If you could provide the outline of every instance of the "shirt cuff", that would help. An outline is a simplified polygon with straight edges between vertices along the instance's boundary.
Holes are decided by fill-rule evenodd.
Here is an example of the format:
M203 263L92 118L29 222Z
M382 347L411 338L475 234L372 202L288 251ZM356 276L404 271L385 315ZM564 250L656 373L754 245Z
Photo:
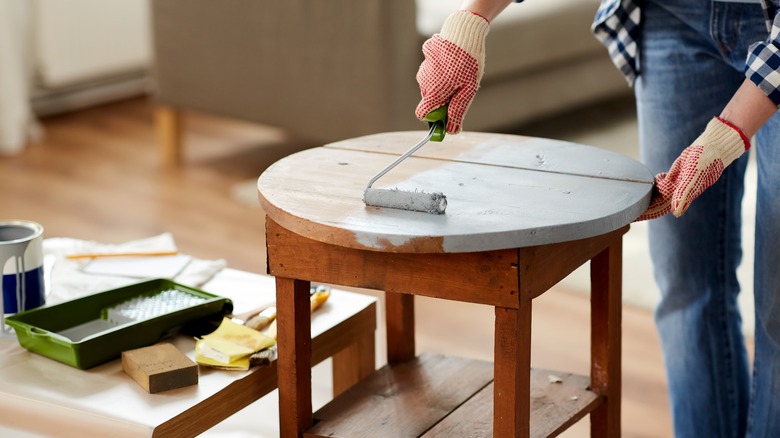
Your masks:
M772 100L774 104L780 106L780 49L772 42L759 42L752 45L749 50L745 76L749 79L763 92Z
M747 59L745 76L749 79L763 92L770 98L774 104L780 107L780 14L776 14L773 21L769 39L767 41L755 43L749 47Z

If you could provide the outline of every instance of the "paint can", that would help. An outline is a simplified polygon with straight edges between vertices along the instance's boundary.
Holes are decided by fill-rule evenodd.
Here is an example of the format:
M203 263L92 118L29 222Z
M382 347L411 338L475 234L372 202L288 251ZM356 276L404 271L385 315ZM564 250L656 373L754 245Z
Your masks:
M8 331L5 325L5 316L45 305L44 262L42 243L43 237L43 227L35 222L24 220L0 220L0 267L2 271L2 292L0 296L0 308L2 308L2 324L0 328L4 334Z

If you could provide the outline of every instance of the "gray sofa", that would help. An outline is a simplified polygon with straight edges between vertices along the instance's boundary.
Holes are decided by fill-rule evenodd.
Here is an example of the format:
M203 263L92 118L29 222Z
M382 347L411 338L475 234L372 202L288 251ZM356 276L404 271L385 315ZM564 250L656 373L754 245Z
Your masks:
M423 128L413 114L420 95L414 76L422 59L421 44L439 29L447 15L458 8L461 0L219 0L152 0L154 79L164 150L169 161L178 162L181 146L179 119L184 110L197 110L285 128L294 135L323 142L380 132ZM483 131L504 129L627 92L629 88L610 63L606 50L591 36L589 28L599 0L528 0L510 6L492 25L488 36L485 74L480 89L465 120L464 130Z

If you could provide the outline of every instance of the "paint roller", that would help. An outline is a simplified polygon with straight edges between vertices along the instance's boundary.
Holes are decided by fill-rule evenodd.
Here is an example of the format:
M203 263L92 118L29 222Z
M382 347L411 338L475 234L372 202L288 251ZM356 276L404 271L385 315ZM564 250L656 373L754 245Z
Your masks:
M372 206L408 210L412 211L425 212L432 214L444 214L447 204L446 196L440 192L429 193L422 191L411 192L398 189L382 189L372 188L373 184L380 178L410 156L429 141L441 142L445 136L446 131L447 105L427 113L423 120L428 122L429 128L428 134L422 140L377 174L370 180L364 192L363 201L368 206Z

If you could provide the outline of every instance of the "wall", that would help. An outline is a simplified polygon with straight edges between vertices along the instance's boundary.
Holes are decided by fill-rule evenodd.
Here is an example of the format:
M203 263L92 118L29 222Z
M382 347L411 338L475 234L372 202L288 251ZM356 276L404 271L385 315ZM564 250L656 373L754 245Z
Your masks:
M32 97L35 114L42 115L75 109L125 97L143 92L151 56L149 0L35 0L32 4L32 58L34 69Z

